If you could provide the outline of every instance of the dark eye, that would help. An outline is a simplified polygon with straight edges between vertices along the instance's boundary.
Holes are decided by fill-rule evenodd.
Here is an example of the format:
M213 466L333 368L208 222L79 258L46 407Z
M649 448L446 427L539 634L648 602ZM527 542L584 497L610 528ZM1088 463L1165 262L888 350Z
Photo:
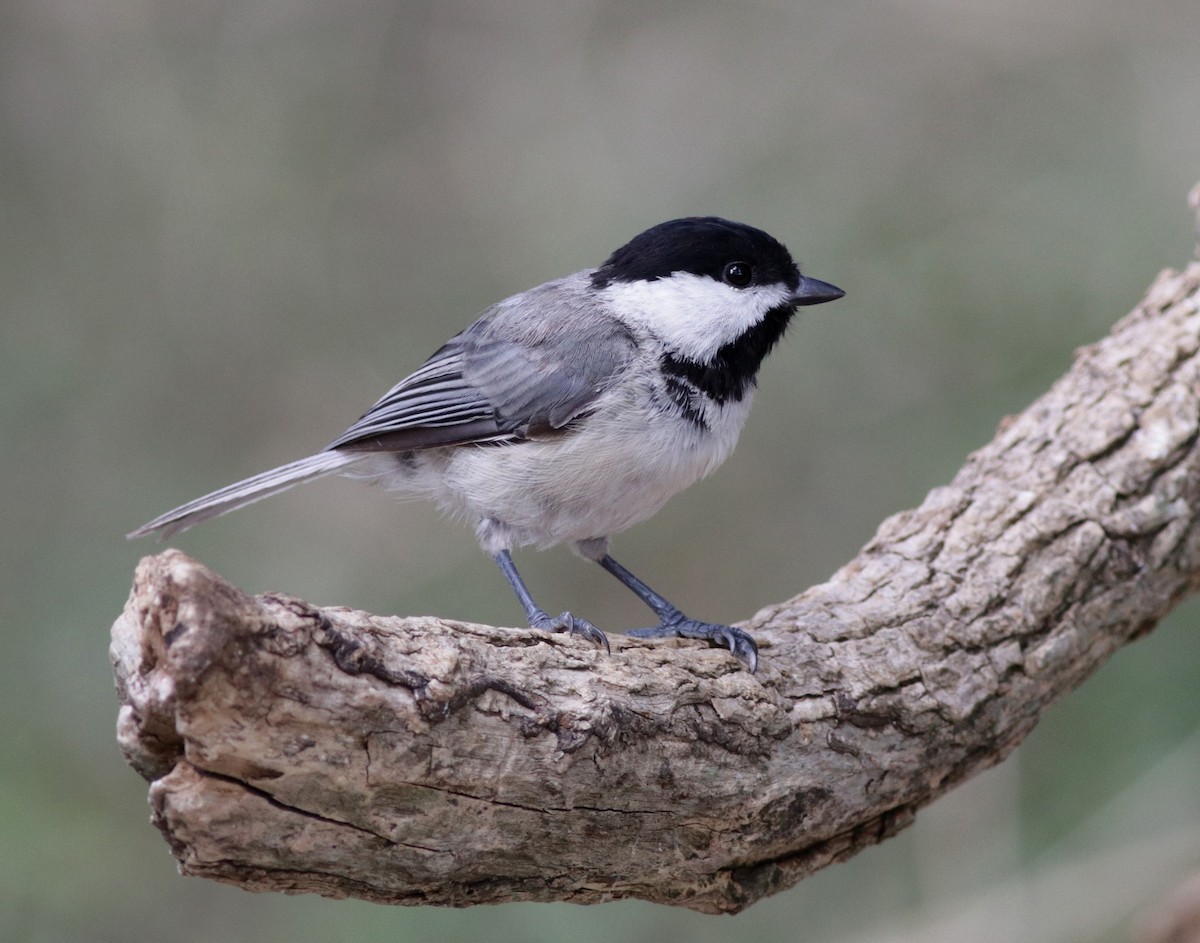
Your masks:
M728 284L737 288L744 288L752 282L752 269L749 263L738 261L727 263L723 272L723 280Z

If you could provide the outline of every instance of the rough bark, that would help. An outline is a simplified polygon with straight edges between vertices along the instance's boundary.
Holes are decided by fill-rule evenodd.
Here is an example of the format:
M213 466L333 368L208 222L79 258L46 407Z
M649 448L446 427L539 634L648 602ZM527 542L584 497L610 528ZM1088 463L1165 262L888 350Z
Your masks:
M538 632L323 608L277 594L249 597L176 550L141 561L127 607L113 627L112 656L120 699L119 740L128 760L149 782L153 816L184 871L254 889L350 896L387 903L460 905L517 900L602 901L632 896L711 912L735 912L895 833L926 803L1009 754L1055 699L1076 686L1122 645L1144 633L1200 581L1200 265L1160 275L1141 304L1103 340L1078 352L1071 370L1022 414L1003 421L995 438L919 507L887 519L861 553L824 583L745 622L763 649L756 676L728 654L694 642L647 642L613 636L611 657L582 640Z

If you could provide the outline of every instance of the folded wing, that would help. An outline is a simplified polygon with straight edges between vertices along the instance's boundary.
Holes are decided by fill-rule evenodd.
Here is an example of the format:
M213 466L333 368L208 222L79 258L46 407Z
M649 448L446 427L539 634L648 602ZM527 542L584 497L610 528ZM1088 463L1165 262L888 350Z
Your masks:
M474 442L512 442L566 431L572 422L587 413L601 394L608 390L635 352L635 340L621 324L603 318L582 329L578 323L548 323L532 335L526 326L502 309L481 319L441 348L420 368L395 386L327 448L333 451L403 451Z

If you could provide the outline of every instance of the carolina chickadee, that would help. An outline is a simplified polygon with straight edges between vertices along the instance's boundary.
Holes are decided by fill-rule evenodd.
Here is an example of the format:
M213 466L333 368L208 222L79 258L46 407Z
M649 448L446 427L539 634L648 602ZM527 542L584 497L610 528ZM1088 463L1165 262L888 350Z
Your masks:
M210 493L162 515L128 534L131 539L156 532L165 537L298 484L336 472L431 496L443 509L471 520L482 547L499 565L533 628L577 634L609 647L603 631L568 612L553 618L535 603L509 555L513 547L565 543L615 576L655 612L660 624L628 633L641 638L683 636L726 646L754 672L758 646L743 629L693 620L612 559L608 537L650 518L674 494L714 471L730 455L749 412L758 369L799 306L834 301L845 293L832 285L802 275L786 248L766 232L717 217L673 219L647 230L613 253L601 266L551 281L495 304L391 390L323 451Z

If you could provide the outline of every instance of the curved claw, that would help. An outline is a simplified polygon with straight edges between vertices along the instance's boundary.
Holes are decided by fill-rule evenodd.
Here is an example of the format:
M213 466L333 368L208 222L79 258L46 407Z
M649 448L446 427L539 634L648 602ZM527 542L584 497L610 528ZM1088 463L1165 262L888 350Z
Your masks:
M730 626L703 622L685 617L678 620L666 621L655 627L631 630L628 634L633 637L644 638L678 637L704 639L715 645L727 647L731 653L745 664L752 674L757 671L757 645L752 637L743 630Z
M576 635L603 646L610 655L611 648L605 633L588 621L574 616L568 611L561 613L558 617L553 617L543 614L544 618L536 619L531 622L532 627L551 632L560 633L565 632L572 635Z

